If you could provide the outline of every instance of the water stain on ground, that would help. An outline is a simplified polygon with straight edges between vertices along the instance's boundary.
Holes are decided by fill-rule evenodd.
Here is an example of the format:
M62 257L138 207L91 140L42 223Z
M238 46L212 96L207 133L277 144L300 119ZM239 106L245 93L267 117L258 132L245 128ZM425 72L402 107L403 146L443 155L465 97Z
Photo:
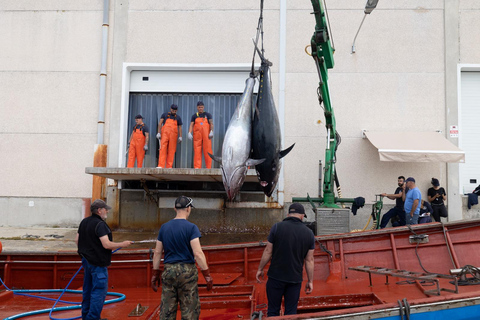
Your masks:
M233 233L229 234L223 233L204 233L200 239L201 245L212 245L229 244L262 241L267 240L268 234L264 233ZM113 232L113 241L118 242L127 240L134 241L139 241L152 240L148 243L139 243L135 244L135 248L150 248L154 247L158 235L158 231L134 231L118 230Z

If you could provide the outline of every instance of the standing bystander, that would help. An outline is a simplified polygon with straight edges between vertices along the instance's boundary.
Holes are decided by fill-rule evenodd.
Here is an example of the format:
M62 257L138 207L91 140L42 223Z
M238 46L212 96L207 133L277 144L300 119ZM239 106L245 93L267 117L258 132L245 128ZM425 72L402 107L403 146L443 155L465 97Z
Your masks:
M112 250L129 246L133 242L129 241L117 242L112 242L112 233L105 220L111 207L106 204L103 200L95 200L91 205L91 216L83 219L79 226L76 239L79 254L82 258L82 265L84 269L82 311L82 320L99 320L108 289L108 272L107 268L111 263Z
M404 193L403 197L405 202L404 206L406 214L406 224L409 225L414 224L418 224L419 214L420 211L421 193L418 187L416 187L415 180L412 176L406 179L406 188L409 188Z
M431 184L434 186L428 189L428 199L431 203L433 210L433 217L436 222L441 222L440 217L448 217L447 209L444 202L447 198L445 188L441 187L438 179L432 177Z
M271 229L265 249L261 258L256 276L257 281L261 282L261 280L264 276L264 267L271 260L270 266L268 270L268 280L266 286L268 305L268 317L279 316L282 299L284 296L285 315L296 314L303 279L302 272L304 263L308 280L305 287L305 293L310 294L313 290L314 260L314 251L315 241L313 232L306 226L302 222L305 215L304 207L298 203L293 203L289 208L287 217L281 222L275 224Z
M161 276L162 290L160 312L160 320L169 319L176 319L178 304L180 302L180 307L182 319L199 319L200 311L200 303L198 291L198 271L194 261L197 262L206 281L208 292L213 288L213 281L199 239L201 236L198 226L186 220L189 218L192 208L194 208L192 199L185 196L181 196L176 199L175 204L176 217L163 225L160 229L153 258L153 275L151 281L151 287L156 292L160 283L160 262L163 250L164 254L164 270Z

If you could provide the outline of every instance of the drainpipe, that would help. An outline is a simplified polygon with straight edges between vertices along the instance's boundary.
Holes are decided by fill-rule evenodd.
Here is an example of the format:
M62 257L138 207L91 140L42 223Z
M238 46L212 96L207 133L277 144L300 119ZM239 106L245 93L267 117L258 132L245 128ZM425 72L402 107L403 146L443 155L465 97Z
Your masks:
M280 0L280 31L279 64L279 117L281 136L281 141L284 142L285 134L284 136L285 116L285 84L286 80L285 76L286 68L286 10L286 0ZM278 204L283 207L284 204L284 166L282 165L278 183ZM283 151L283 145L282 148Z
M104 0L103 18L102 31L102 41L101 64L100 79L99 102L98 118L97 139L97 144L104 144L104 134L105 112L106 81L107 73L106 67L107 61L108 38L109 20L109 0Z
M97 143L94 148L94 156L93 167L106 167L107 161L107 147L104 143L105 106L106 94L106 82L107 72L106 67L107 61L108 39L109 15L109 0L104 0L103 17L102 29L101 64L100 77L99 100L98 118L97 127ZM92 199L106 199L106 189L105 185L106 179L98 176L93 176L92 193Z

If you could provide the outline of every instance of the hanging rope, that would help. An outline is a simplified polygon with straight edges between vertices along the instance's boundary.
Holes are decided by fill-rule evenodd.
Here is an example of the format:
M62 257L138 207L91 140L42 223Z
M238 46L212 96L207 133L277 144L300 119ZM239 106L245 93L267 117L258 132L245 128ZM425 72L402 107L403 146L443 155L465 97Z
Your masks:
M252 66L251 73L253 76L254 72L254 67L255 55L258 50L259 57L263 60L264 58L263 35L264 34L263 29L263 6L264 0L260 0L260 15L258 20L256 38L255 36L254 44L254 48L252 60ZM261 52L258 48L258 43L260 37L261 39Z

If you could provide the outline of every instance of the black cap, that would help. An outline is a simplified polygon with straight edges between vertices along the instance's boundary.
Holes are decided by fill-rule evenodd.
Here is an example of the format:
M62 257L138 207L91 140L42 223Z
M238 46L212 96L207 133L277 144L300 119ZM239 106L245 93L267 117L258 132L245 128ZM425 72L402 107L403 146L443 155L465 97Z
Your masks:
M410 177L406 179L406 182L409 182L410 181L415 183L415 179L412 177Z
M434 178L432 178L431 183L433 186L439 186L440 184L438 179Z
M178 109L178 106L174 104L172 104L170 108L176 110Z
M143 119L142 115L140 114L139 114L135 116L135 119Z
M304 214L305 218L307 215L305 213L304 206L299 203L292 203L289 208L288 214Z
M175 208L178 209L182 209L190 207L195 208L193 205L193 199L182 195L183 196L178 197L175 202Z
M91 212L93 213L95 209L105 208L105 209L109 210L112 208L106 204L103 200L97 199L91 205Z
M198 101L197 104L197 106L204 106L204 105L203 101Z

